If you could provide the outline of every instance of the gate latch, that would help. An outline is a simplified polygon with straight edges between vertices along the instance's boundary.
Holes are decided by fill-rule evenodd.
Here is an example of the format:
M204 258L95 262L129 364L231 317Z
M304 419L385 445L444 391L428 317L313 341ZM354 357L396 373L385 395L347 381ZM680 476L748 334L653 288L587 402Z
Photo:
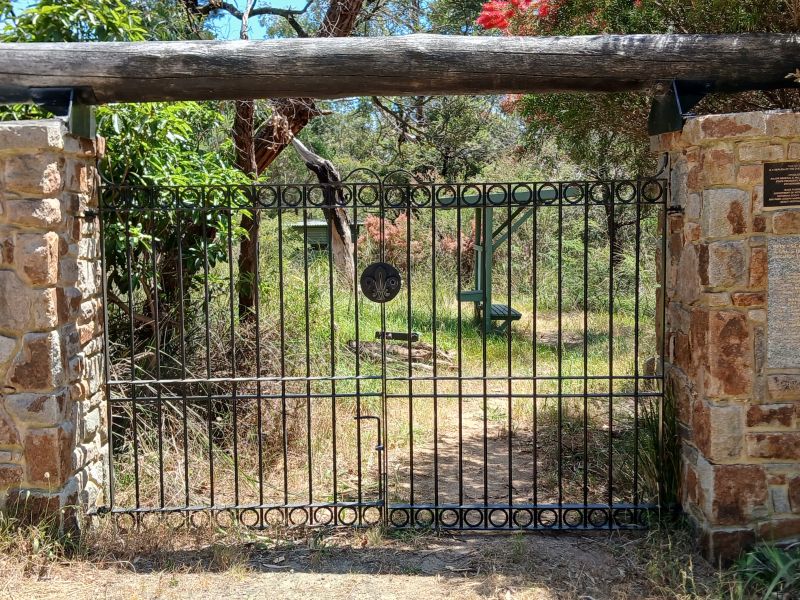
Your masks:
M418 342L420 338L420 334L417 332L413 332L409 333L405 332L376 331L375 335L375 339L381 339L401 341L405 341Z

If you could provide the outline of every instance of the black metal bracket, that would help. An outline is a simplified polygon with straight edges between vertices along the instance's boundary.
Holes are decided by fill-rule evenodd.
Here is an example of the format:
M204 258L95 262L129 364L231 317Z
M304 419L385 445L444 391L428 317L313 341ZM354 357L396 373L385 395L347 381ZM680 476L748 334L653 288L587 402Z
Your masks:
M375 339L382 339L398 341L405 341L418 342L420 338L420 334L417 332L411 332L410 336L407 332L376 331L375 335Z
M713 92L715 85L711 82L673 80L667 83L658 84L663 91L657 94L653 99L648 119L648 135L655 135L682 130L686 117L691 115L690 110L695 106L709 93Z
M32 103L51 112L57 117L65 119L70 132L80 137L93 138L96 134L96 126L94 112L95 99L93 93L89 90L81 88L57 87L23 88L15 88L2 87L0 91L0 104Z

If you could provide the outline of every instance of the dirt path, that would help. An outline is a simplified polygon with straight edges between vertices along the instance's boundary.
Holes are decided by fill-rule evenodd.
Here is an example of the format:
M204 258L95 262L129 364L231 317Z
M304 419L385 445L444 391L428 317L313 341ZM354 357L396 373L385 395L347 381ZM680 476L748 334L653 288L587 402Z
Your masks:
M18 560L0 559L0 598L16 599L45 598L98 599L105 598L191 598L195 600L216 598L325 599L435 599L439 598L480 599L580 599L585 600L662 598L651 579L652 566L646 560L648 539L640 535L606 535L428 536L381 538L374 532L336 534L311 540L277 543L266 539L244 543L211 544L193 549L138 550L134 540L116 543L117 557L26 568ZM689 563L690 555L678 559Z

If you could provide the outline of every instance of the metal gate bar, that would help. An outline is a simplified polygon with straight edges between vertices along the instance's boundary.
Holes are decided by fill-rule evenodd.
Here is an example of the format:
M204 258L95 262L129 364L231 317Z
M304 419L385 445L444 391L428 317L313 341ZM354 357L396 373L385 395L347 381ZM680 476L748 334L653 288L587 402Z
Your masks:
M374 303L341 273L329 227L325 246L309 236L310 222L321 222L335 189L317 184L150 187L104 185L101 203L110 466L109 507L122 526L133 526L161 512L178 523L238 522L251 527L340 525L477 529L581 529L645 527L658 502L657 470L651 460L660 436L653 428L663 404L663 380L657 344L656 253L663 252L667 181L655 179L637 181L428 184L401 173L367 180L341 184L342 204L354 226L353 263L356 280L369 265L380 262L398 269L404 289L388 303ZM238 250L245 218L259 219L258 264L250 279L240 276ZM237 291L251 285L255 303L248 311L237 307ZM463 289L473 274L477 290ZM505 220L495 232L494 217Z

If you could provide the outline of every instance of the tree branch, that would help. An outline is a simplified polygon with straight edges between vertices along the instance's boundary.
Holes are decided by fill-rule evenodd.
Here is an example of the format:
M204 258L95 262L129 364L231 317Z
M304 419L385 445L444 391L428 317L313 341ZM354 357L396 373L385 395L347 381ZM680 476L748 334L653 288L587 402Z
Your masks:
M215 11L220 10L227 12L234 17L241 20L246 18L245 14L234 5L223 0L210 0L205 4L201 5L199 0L184 0L184 5L192 12L197 15L206 16ZM304 14L308 9L314 0L308 0L305 6L301 9L285 9L268 6L253 8L249 11L249 16L257 16L268 15L284 17L288 20L292 17Z

